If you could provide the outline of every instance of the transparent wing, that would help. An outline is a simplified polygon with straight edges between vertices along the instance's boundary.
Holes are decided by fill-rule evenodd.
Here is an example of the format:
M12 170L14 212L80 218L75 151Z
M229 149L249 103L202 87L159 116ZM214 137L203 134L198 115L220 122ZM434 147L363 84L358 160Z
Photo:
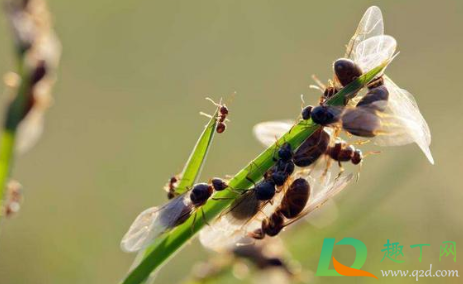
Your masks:
M284 120L280 121L272 121L264 122L254 125L253 132L255 136L264 146L268 147L274 144L278 138L279 138L285 133L290 130L294 123L289 120Z
M371 37L359 43L353 56L354 63L356 62L363 72L367 72L383 63L387 60L390 60L393 56L396 49L397 43L393 37L385 35L381 35L377 36Z
M431 136L430 131L426 122L422 116L411 94L404 90L397 87L390 79L386 77L386 85L389 91L389 100L376 102L369 105L371 107L345 107L341 119L343 129L354 135L364 137L374 137L374 143L380 146L399 146L413 143L417 143L431 163L434 163L429 147L431 140ZM375 109L382 109L385 111L378 111Z
M140 213L130 227L128 231L124 236L121 242L121 249L126 252L136 252L152 243L159 235L174 227L185 217L189 216L192 207L191 204L185 195L181 195L161 207L151 207Z
M357 47L359 43L371 37L376 36L383 35L384 31L384 26L382 14L380 8L373 6L368 8L361 19L357 28L353 36L348 43L345 57L352 59Z
M352 180L354 175L350 174L335 179L329 183L324 186L314 197L308 204L307 208L305 210L302 215L306 215L311 212L322 206L326 202L335 196L343 190Z
M398 87L391 79L386 76L384 76L386 86L389 92L389 99L387 108L387 112L398 118L397 123L400 123L402 129L399 135L389 137L387 136L381 136L376 139L376 144L383 146L390 146L403 145L415 142L421 149L429 160L431 164L435 164L429 147L431 143L431 135L430 130L418 107L418 106L412 94L405 90Z
M261 227L262 221L268 216L275 211L277 206L281 203L282 193L277 193L273 199L273 204L266 202L258 204L252 191L240 198L244 198L237 206L233 206L229 211L215 220L211 225L201 230L199 238L202 245L207 248L219 252L229 250L239 244L248 244L243 242L249 241L251 243L255 241L249 238L248 239L248 234Z
M333 167L326 169L326 160L328 157L325 157L326 159L321 159L318 160L309 171L302 169L295 173L295 178L301 177L306 179L309 183L311 187L311 199L313 196L317 196L325 190L329 186L332 181L332 177L338 174L334 172L337 167ZM311 218L306 218L305 220L312 225L318 228L322 228L327 226L334 222L338 218L339 212L338 208L334 200L328 200L322 210L314 212L310 214ZM332 131L332 128L324 128L324 130L328 130Z
M121 242L121 249L126 252L135 252L146 246L146 244L152 241L157 236L163 232L166 228L162 228L159 226L155 226L157 218L159 219L159 207L153 207L147 209L138 215L134 222L133 222L128 231L124 236Z
M328 201L341 192L352 180L354 175L350 174L348 175L342 176L331 181L327 184L316 194L309 201L305 209L297 218L293 219L285 224L285 227L293 223L306 216L310 213L319 208L323 205Z

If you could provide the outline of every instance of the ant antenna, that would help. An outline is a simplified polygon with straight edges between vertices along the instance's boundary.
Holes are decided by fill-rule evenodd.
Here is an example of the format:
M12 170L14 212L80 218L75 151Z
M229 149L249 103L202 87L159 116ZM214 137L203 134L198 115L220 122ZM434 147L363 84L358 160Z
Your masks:
M316 75L313 75L311 76L312 78L318 86L319 90L321 88L322 90L326 89L326 85L325 85L321 82Z
M212 116L208 114L203 112L199 112L199 114L208 118L212 118Z
M300 95L301 103L301 110L303 110L305 105L304 95L302 94Z
M213 104L218 107L219 107L221 106L222 98L220 99L219 103L216 103L215 101L208 97L205 98L205 99Z

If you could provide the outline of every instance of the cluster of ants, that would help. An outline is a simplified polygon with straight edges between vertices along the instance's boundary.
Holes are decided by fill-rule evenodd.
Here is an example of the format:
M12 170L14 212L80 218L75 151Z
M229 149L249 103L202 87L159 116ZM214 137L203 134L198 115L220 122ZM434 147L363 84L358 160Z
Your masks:
M307 180L303 178L292 180L289 186L285 185L295 170L295 166L302 168L310 167L324 155L339 163L341 168L341 162L350 162L355 165L361 164L363 157L362 151L338 138L335 143L331 145L332 138L330 133L323 128L339 121L346 121L342 128L352 134L364 137L374 137L374 126L360 131L357 125L350 125L348 118L353 115L362 115L352 111L340 112L338 108L330 107L324 103L340 90L329 86L324 92L319 107L308 106L302 109L301 117L304 121L310 119L321 126L294 151L288 142L278 147L274 158L275 165L265 172L261 181L257 183L248 178L254 185L251 189L242 190L243 198L248 198L247 192L252 194L258 202L264 202L271 201L277 192L285 188L284 195L279 206L269 217L263 220L261 228L249 234L252 238L261 239L267 236L275 236L288 224L285 220L292 220L299 216L307 204L310 194L310 186ZM194 185L188 193L192 207L199 208L206 203L215 191L221 191L229 187L225 181L219 178L212 178L209 183L199 183ZM366 108L373 107L378 110L377 102L387 100L388 96L387 88L382 84L382 80L378 79L368 86L369 90L365 96L357 103L357 108ZM338 59L334 65L334 70L343 88L362 74L360 68L350 59ZM224 105L218 105L219 111L216 131L221 134L224 128L220 125L224 122L230 110ZM172 177L166 186L169 199L174 198L176 185L179 180L179 177ZM238 199L237 203L243 201Z
M283 228L293 223L309 212L303 212L309 201L311 188L309 182L303 177L291 179L296 167L303 168L308 168L312 166L323 156L339 163L341 175L343 170L341 162L350 162L355 165L361 164L363 157L362 151L338 138L336 133L332 134L327 128L333 128L338 131L335 125L341 123L344 130L354 135L365 137L375 136L375 126L379 126L379 121L373 121L369 111L373 108L376 112L381 110L376 103L380 101L387 101L388 93L380 78L368 86L368 92L357 104L354 109L332 107L326 104L332 96L338 92L339 88L332 86L326 88L318 106L308 106L303 109L301 115L303 120L311 120L321 126L296 149L292 149L290 143L284 143L276 148L273 159L275 164L263 174L263 179L257 183L247 177L248 180L254 184L253 188L240 190L231 188L222 178L213 178L207 183L198 183L185 193L180 195L175 191L180 178L176 176L172 177L165 187L167 195L171 202L160 208L144 211L149 217L142 220L149 220L149 226L142 226L151 239L137 239L138 243L135 245L130 242L130 237L134 232L129 231L122 243L123 249L127 251L137 250L151 242L153 237L148 228L152 226L158 226L155 231L160 234L183 223L195 212L199 209L217 192L227 189L240 192L241 196L232 205L229 211L232 215L241 219L251 218L264 206L274 198L275 194L284 190L280 204L270 216L262 220L261 228L249 233L248 236L255 239L262 239L266 236L277 236ZM350 59L338 59L334 65L334 70L342 88L357 78L362 74L361 69ZM218 108L216 128L216 133L223 133L229 111L226 105L214 103ZM139 230L141 225L136 220L130 229ZM325 172L330 167L328 163ZM243 215L242 211L248 212Z
M202 207L210 198L214 199L213 194L227 189L241 194L232 203L227 212L223 213L209 228L224 226L221 231L241 230L236 224L245 224L268 208L267 204L274 204L263 218L259 219L260 228L247 230L246 236L255 239L262 239L266 236L276 236L287 226L295 222L319 207L343 188L351 180L352 175L342 177L343 171L342 162L350 162L355 165L361 164L365 156L361 151L340 138L341 130L351 135L369 139L375 137L375 143L382 146L403 145L416 142L432 164L433 160L429 147L431 139L430 131L411 94L397 86L392 80L382 73L378 75L366 85L366 92L361 96L357 96L358 92L345 97L343 106L334 106L330 101L342 89L366 73L379 66L390 63L394 57L396 42L394 38L383 34L384 30L383 18L379 8L374 6L368 9L347 46L346 58L337 59L333 64L334 78L327 87L318 81L322 95L317 106L307 106L302 109L300 126L306 121L309 128L317 124L317 129L296 149L286 142L276 146L273 156L274 165L262 174L263 179L258 182L246 177L254 185L249 189L235 189L219 178L213 178L207 183L198 183L182 194L177 193L177 184L181 176L172 177L166 187L170 201L165 206L148 208L138 216L121 242L122 249L129 252L137 251L152 243L158 236L184 222L200 208L206 225L207 224ZM337 177L330 183L323 184L322 193L317 195L317 185L311 174L323 156L327 162L321 179L326 176L333 160L338 163L340 171ZM216 133L225 132L229 110L224 104L211 101L218 107L216 119ZM292 129L293 125L287 125L288 129L280 133L274 129L282 122L267 122L269 129L261 129L262 135L277 137ZM218 239L218 230L209 235ZM301 175L304 169L310 171L309 175ZM219 225L224 216L230 220ZM213 242L201 241L206 245ZM308 180L309 176L312 180L310 185Z

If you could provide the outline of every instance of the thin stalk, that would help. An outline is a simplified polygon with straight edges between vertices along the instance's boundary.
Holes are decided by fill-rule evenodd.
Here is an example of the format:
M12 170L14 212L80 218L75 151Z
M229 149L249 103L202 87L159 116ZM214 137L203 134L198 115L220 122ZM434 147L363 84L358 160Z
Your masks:
M210 119L203 132L202 132L189 157L180 176L180 180L176 189L176 194L182 194L194 185L197 181L201 172L203 166L205 162L207 155L216 133L215 129L217 122L217 118L219 111L218 107L217 109Z
M3 209L3 201L5 193L6 185L10 174L13 158L15 137L15 133L6 129L2 134L1 138L0 151L0 208ZM0 210L0 218L2 215L4 210Z
M227 208L240 194L229 190L224 190L213 195L222 200L210 200L201 208L204 213L204 218L190 218L184 223L173 229L157 239L147 252L145 259L134 269L129 274L122 283L125 284L136 284L143 283L153 271L160 268L165 263L202 229L206 223L211 221ZM302 120L284 135L274 144L263 152L232 178L229 182L230 187L236 189L245 189L249 188L253 185L248 179L256 181L262 178L263 174L275 163L273 159L276 148L286 142L290 144L294 150L298 147L320 127L310 120L306 121ZM346 98L350 98L384 70L389 63L388 61L375 68L363 75L341 90L326 103L332 105L342 105L346 103ZM202 214L200 210L196 214Z
M17 67L20 77L20 82L13 100L8 106L1 138L0 153L0 221L4 212L3 207L4 203L6 186L12 170L15 145L15 140L16 130L23 117L24 110L26 106L26 97L30 87L29 72L26 71L29 69L24 67L24 54L18 53Z

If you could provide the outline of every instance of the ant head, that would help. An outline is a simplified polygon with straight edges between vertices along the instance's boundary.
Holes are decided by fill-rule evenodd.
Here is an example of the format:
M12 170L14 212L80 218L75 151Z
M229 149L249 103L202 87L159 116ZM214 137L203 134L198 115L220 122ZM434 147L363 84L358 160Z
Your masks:
M222 179L218 178L213 178L211 181L212 187L213 185L214 190L219 191L221 191L227 188L228 187L227 183L225 183Z
M280 159L284 161L288 161L292 158L293 154L293 152L290 144L289 143L285 143L279 148L278 153L278 155Z

